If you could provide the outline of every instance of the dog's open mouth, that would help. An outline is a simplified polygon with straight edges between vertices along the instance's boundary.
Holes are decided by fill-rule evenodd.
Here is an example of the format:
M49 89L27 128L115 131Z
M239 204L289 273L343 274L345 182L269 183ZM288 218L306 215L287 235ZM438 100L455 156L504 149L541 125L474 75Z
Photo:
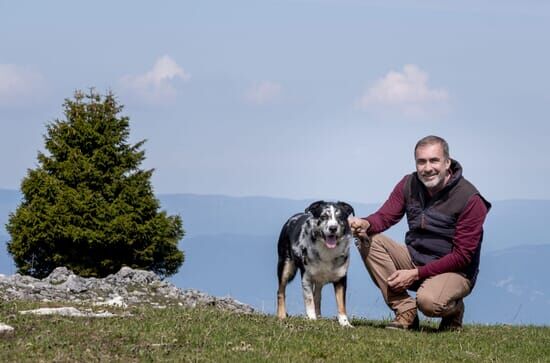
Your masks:
M337 243L337 239L335 235L327 235L325 241L325 246L330 249L332 249L336 247Z

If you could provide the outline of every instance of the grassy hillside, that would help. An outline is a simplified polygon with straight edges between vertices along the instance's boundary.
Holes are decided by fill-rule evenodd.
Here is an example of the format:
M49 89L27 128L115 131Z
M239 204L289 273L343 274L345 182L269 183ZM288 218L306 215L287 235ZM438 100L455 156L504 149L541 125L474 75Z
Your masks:
M211 309L166 309L136 308L129 317L105 318L72 318L55 316L41 317L17 314L21 310L38 306L31 303L2 302L0 306L0 321L16 328L15 336L0 338L0 362L69 361L172 361L176 362L195 361L316 361L320 362L353 361L387 361L398 362L421 361L475 361L530 362L550 360L550 328L521 326L484 326L470 325L458 333L435 333L435 326L424 325L422 332L389 331L382 328L382 321L353 320L354 329L343 329L333 320L308 321L301 318L291 318L281 322L272 316L231 314Z

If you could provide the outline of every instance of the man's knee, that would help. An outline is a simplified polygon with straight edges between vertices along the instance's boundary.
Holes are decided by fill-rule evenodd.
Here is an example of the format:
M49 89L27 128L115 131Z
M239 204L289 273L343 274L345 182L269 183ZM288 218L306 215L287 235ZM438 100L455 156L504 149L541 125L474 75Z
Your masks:
M417 291L417 307L426 315L432 317L443 317L454 312L457 306L457 302L469 294L471 290L469 281L464 277L456 273L445 273L426 280Z
M417 293L416 297L417 307L423 314L429 317L441 317L446 315L448 311L456 305L454 301L443 301L433 294L433 292L427 291L420 289Z
M382 246L384 243L388 238L383 235L385 234L379 233L371 236L370 237L371 245L373 245Z
M368 240L358 240L356 245L365 263L373 259L373 255L385 250L383 247L384 243L384 236L381 234L375 234L377 235L370 236Z
M433 295L434 294L426 293L428 292L422 293L419 291L416 296L417 308L425 315L429 317L433 317L437 316L441 308Z
M383 234L379 233L369 237L369 243L368 241L369 248L375 251L385 251L384 245L386 244L387 236L386 238Z

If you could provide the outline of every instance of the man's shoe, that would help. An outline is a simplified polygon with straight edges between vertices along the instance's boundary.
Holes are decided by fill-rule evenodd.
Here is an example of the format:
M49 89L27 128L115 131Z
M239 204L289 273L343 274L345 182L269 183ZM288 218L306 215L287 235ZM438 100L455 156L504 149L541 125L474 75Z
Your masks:
M457 331L462 329L462 324L464 313L464 304L462 298L457 302L456 307L454 312L447 316L442 318L439 326L438 331L442 332L447 331Z
M419 321L416 308L405 311L405 312L397 314L394 320L389 323L386 327L387 329L404 330L419 330Z

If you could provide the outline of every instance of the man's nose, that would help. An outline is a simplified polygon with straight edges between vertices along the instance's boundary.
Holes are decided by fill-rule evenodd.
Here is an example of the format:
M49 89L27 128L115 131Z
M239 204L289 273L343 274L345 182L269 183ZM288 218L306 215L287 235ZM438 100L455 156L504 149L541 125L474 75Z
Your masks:
M426 164L424 166L425 171L429 171L433 170L433 166L432 163L428 162L426 162Z

